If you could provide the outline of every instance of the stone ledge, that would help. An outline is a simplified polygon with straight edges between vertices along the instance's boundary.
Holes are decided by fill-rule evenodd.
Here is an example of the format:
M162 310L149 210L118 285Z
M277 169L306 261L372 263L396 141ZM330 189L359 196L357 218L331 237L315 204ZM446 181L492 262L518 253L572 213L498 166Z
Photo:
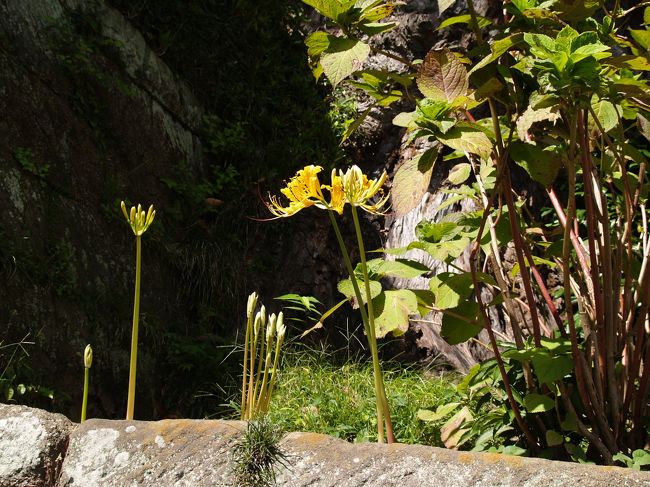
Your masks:
M232 471L232 447L245 430L245 422L210 420L168 420L152 422L91 419L80 425L74 425L62 416L24 407L0 405L0 486L34 487L173 486L235 486ZM650 473L614 467L602 467L494 454L461 452L419 445L383 445L371 443L353 444L329 436L312 433L290 433L282 441L282 447L288 455L288 465L278 471L278 486L297 487L355 487L359 486L404 487L558 487L562 486L599 487L650 486ZM58 466L62 475L57 479Z

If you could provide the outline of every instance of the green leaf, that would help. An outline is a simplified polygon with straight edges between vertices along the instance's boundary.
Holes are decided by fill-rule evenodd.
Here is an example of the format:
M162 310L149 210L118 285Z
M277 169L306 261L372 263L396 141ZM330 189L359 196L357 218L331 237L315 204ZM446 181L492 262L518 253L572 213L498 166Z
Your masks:
M461 96L465 96L468 91L468 77L466 68L450 50L446 49L440 50L431 50L426 56L416 78L416 82L418 87L425 97L435 100L450 102Z
M650 49L650 30L644 30L630 29L629 31L632 37L643 49L648 50Z
M468 74L471 75L476 71L490 64L498 59L510 49L522 42L523 42L524 38L522 33L517 33L496 41L491 44L491 55L484 58L471 69Z
M310 57L314 57L318 56L327 49L329 48L330 44L330 38L336 38L325 32L320 31L316 31L307 37L305 44L308 49L308 54Z
M418 311L421 317L423 317L428 314L431 310L432 305L434 301L434 295L431 291L427 290L417 289L411 290L416 296L418 303Z
M415 233L417 238L426 242L437 243L441 241L446 237L454 236L457 232L458 226L457 222L447 221L436 222L423 220L416 226Z
M356 295L350 278L346 278L338 283L337 288L340 292L353 302L355 308L359 306L356 300ZM382 285L377 281L371 280L369 281L371 298L372 300L382 292ZM362 280L357 279L362 299L366 303L365 287Z
M529 413L537 413L550 411L554 409L555 403L553 399L541 394L533 393L529 393L524 398L524 405L526 409Z
M362 32L369 36L380 34L386 32L394 28L399 24L396 22L388 22L384 23L374 22L369 22L367 23L359 24L358 27Z
M414 278L422 275L431 271L427 266L419 262L405 259L397 259L393 261L381 259L373 259L368 261L367 262L368 270L379 277L388 276L407 279Z
M313 7L323 15L335 21L337 21L340 15L346 12L353 7L355 0L349 0L342 2L338 0L301 0L306 4Z
M365 21L371 22L375 22L384 18L390 15L394 10L398 3L392 3L374 2L374 7L371 3L366 7L362 7L362 12L360 16L360 20ZM359 2L357 2L357 7L359 7Z
M458 307L462 300L467 299L473 290L473 283L471 273L467 272L459 274L449 273L441 273L431 278L429 283L430 289L434 294L436 307L440 309L446 309Z
M471 173L471 165L468 163L461 163L454 166L450 171L447 179L454 185L459 185L464 183L469 177Z
M533 124L538 122L545 121L555 122L560 116L555 107L550 107L535 109L530 105L523 114L519 118L517 121L517 131L520 140L525 141L529 139L528 133Z
M510 154L513 160L527 172L533 180L537 181L545 187L549 187L555 180L559 171L562 166L562 161L560 157L551 150L544 150L542 147L518 141L513 141L510 146ZM550 261L544 261L547 265Z
M443 419L451 413L462 404L458 402L452 402L437 407L435 412L430 410L424 409L419 409L417 413L418 419L429 422L434 422Z
M505 86L494 76L484 83L475 91L474 95L476 99L480 100L488 98L503 90Z
M475 154L483 158L488 158L492 150L492 143L482 130L465 127L460 127L456 126L444 134L437 134L437 138L441 143L453 149Z
M400 165L397 170L393 179L393 184L391 192L392 204L396 217L402 216L408 213L420 203L429 186L435 161L438 155L438 148L431 148Z
M461 15L448 18L441 22L439 26L438 25L438 30L442 29L451 25L457 24L459 23L470 24L472 20L470 14ZM476 17L479 28L487 27L493 23L490 19L477 15Z
M479 307L477 303L470 301L462 303L462 306L450 309L446 309L443 313L441 330L440 331L440 336L451 345L462 343L478 335L483 328Z
M360 126L375 105L371 105L361 113L346 129L342 137L339 145L343 144Z
M564 435L553 430L547 430L545 435L546 441L548 447L558 446L564 443Z
M409 250L417 248L429 253L433 259L441 261L446 261L455 259L462 254L470 243L470 239L465 237L459 239L437 243L421 242L413 242L406 247Z
M418 113L415 111L411 112L402 112L395 116L392 123L397 126L407 128L411 130L417 127L415 122L419 117Z
M346 78L356 71L360 69L363 63L367 58L370 52L370 46L358 40L343 38L335 38L336 42L330 39L330 47L321 56L321 63L324 73L332 85L334 87Z
M373 299L373 304L375 315L375 330L377 338L382 338L391 332L396 336L402 335L408 330L409 322L409 316L418 312L418 306L417 299L414 293L409 290L404 289L400 290L391 290L383 292Z
M438 0L438 13L439 17L441 15L449 8L455 3L455 0Z
M563 431L571 431L578 432L578 425L577 421L578 421L577 415L573 412L568 412L563 421L561 421L560 425Z
M608 132L617 126L619 121L616 108L610 101L597 99L599 98L595 95L592 99L591 106L601 126L605 132ZM598 128L596 124L590 116L589 123L590 121L590 130L598 133Z
M644 23L646 26L650 25L650 7L646 7L644 10L643 19L644 19Z
M567 355L557 356L545 355L537 355L532 357L532 363L534 371L540 383L549 385L554 383L557 380L561 380L573 370L573 359Z
M643 56L625 55L619 56L612 56L603 61L603 64L611 65L618 68L624 68L639 71L650 71L650 62L647 57Z

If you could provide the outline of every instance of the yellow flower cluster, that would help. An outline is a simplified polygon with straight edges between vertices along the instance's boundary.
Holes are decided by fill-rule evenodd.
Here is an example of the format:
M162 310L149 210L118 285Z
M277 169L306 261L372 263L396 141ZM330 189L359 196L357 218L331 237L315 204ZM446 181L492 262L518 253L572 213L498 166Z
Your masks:
M330 185L321 184L318 175L323 168L319 166L309 165L300 170L296 174L280 192L288 199L288 205L284 206L275 195L269 195L268 209L277 218L292 216L302 209L312 206L333 211L342 214L346 203L359 207L370 213L377 214L382 214L381 209L388 201L389 195L382 188L387 178L385 170L377 180L370 179L355 165L344 172L336 169L332 170ZM329 199L324 196L323 189L329 193Z
M139 203L137 207L132 207L128 213L124 201L121 201L121 208L124 216L136 236L141 236L149 227L153 221L156 213L152 204L146 213L145 212Z

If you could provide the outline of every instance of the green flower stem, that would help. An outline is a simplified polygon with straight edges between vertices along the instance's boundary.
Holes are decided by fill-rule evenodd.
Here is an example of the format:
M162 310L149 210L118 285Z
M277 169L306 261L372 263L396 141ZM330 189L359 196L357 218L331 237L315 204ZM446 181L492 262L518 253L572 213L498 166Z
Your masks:
M139 310L140 300L140 281L141 259L141 236L136 234L136 264L135 287L132 334L130 363L129 382L127 402L127 407L126 420L133 420L134 414L137 357L138 341Z
M360 255L362 269L367 299L369 327L371 333L368 340L370 344L376 387L379 392L378 398L381 402L386 429L388 443L393 443L395 442L389 408L384 385L383 376L379 361L377 344L376 339L376 331L374 317L374 311L370 291L369 277L367 267L364 242L363 241L358 214L356 207L352 205L351 207Z
M251 312L247 318L247 322L245 339L244 352L243 369L242 388L241 411L240 419L243 420L245 419L247 408L247 369L249 349L249 345L250 337L252 333L252 329L254 317L254 312Z
M84 369L84 383L82 403L81 416L80 422L82 423L86 420L87 410L87 405L89 385L89 375L90 369L86 367Z
M373 370L375 378L375 389L377 412L378 442L384 443L384 413L387 408L387 403L382 398L382 391L383 381L381 375L381 370L378 366L378 357L376 347L376 341L373 348L374 330L370 330L370 324L366 310L363 304L363 300L350 258L333 211L328 211L329 216L342 253L347 270L350 276L351 281L358 303L367 337L369 342L373 359ZM366 280L366 291L367 301L370 301L369 285Z

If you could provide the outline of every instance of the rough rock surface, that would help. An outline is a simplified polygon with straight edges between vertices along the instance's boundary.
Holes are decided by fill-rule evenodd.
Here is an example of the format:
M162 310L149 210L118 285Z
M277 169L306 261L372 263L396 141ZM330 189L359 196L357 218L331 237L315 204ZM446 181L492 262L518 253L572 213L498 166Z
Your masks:
M88 487L132 485L145 486L186 486L233 485L230 449L245 429L244 422L200 420L166 420L155 422L93 420L81 424L71 436L69 449L63 465L59 486L71 486Z
M51 414L39 409L34 409L22 406L13 406L0 404L0 487L18 487L47 486L54 485L59 474L62 462L67 449L69 434L73 427L73 423L60 414Z
M235 486L236 482L233 475L233 446L241 439L246 427L244 422L208 420L118 421L92 419L75 426L60 415L30 408L0 405L0 487L29 487L178 486ZM650 473L612 467L601 467L493 454L460 452L418 445L353 444L329 436L312 433L289 433L280 444L287 457L286 465L277 468L277 486L306 487L350 487L373 486L418 487L428 485L439 487L554 487L578 485L582 487L605 487L650 486ZM59 466L62 473L57 481Z

